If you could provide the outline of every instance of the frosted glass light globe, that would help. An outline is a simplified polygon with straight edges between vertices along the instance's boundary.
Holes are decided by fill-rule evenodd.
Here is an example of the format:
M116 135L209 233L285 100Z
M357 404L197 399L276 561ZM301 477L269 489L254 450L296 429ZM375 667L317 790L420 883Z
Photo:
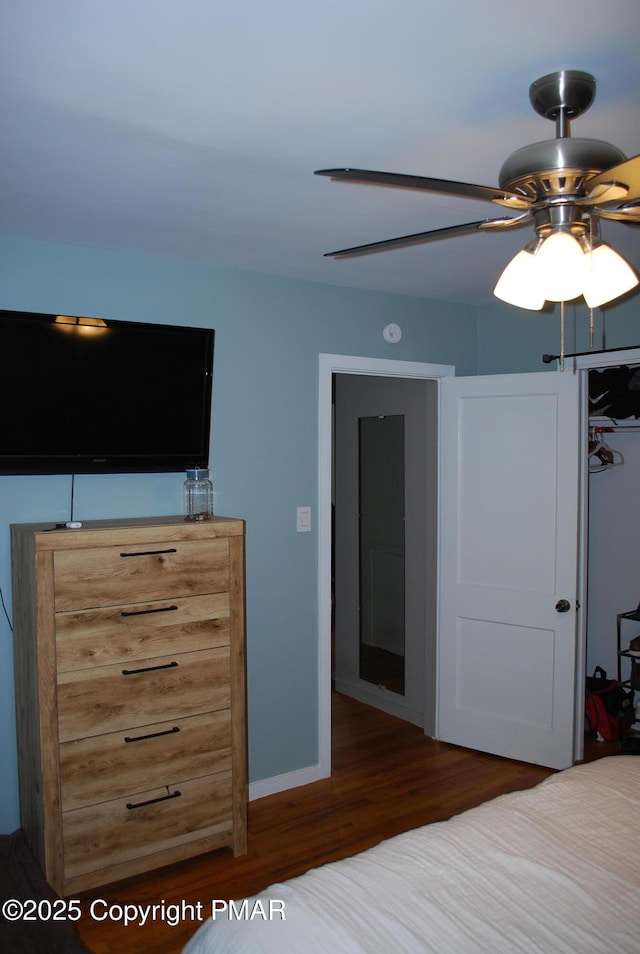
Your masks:
M582 295L585 283L587 266L585 256L578 242L569 232L561 230L552 233L544 241L536 256L536 266L541 292L546 300L555 301L569 301Z

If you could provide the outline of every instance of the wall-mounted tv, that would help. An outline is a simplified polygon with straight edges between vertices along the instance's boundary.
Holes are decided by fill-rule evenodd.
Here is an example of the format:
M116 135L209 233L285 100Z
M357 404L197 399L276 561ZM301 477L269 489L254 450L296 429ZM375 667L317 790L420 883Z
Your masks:
M211 329L137 322L7 311L0 311L0 475L176 472L195 467L208 467L215 332Z

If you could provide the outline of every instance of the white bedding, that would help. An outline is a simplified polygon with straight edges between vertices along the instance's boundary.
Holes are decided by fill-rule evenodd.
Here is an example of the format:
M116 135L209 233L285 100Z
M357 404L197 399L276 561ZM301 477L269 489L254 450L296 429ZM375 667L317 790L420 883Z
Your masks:
M506 795L446 821L402 834L354 857L318 868L296 879L269 887L243 908L236 904L241 919L222 914L204 923L184 949L184 954L385 954L477 954L482 953L525 954L640 954L640 757L618 755L557 773L532 790ZM265 920L271 901L284 901L284 921L275 903L273 920Z

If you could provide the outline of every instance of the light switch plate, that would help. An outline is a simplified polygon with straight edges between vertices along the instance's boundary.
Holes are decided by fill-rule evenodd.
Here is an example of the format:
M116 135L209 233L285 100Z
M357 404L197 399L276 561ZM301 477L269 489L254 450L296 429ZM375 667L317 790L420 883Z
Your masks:
M296 528L297 532L311 532L311 507L302 507L298 507L296 511Z

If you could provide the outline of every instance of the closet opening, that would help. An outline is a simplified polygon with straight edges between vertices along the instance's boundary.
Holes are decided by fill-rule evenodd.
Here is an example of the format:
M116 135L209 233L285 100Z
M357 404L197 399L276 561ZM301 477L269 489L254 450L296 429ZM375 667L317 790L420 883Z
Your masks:
M597 666L604 669L609 678L617 678L640 691L640 663L628 654L631 641L640 635L640 619L626 616L637 612L640 601L640 578L637 555L640 538L640 508L638 500L638 488L640 480L640 352L629 348L629 363L591 367L588 371L588 431L587 446L588 494L588 544L586 646L586 676L592 675Z

